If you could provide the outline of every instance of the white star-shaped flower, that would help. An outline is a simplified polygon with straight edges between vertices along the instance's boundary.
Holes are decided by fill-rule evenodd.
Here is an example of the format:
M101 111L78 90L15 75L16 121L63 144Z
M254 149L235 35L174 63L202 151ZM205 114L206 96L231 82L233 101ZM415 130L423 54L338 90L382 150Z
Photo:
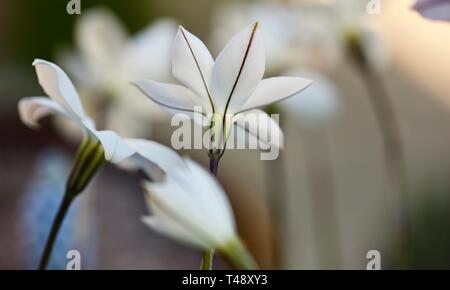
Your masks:
M269 116L257 108L263 107L299 93L311 84L310 80L297 77L279 77L263 79L265 68L265 52L257 22L235 36L226 46L215 61L202 41L182 27L180 27L175 39L172 52L172 71L174 76L181 84L167 84L149 80L143 80L136 82L137 87L152 100L171 113L182 113L191 116L199 106L204 117L203 125L211 127L212 151L215 152L224 150L233 125L237 124L238 130L245 131L255 137L259 137L260 126L250 124L247 129L241 126L243 120L247 120L246 115L253 113L258 116L257 121L265 120L264 124L272 124L270 130L278 131L278 137L282 135L278 126L274 127ZM270 145L281 147L283 141L280 137L278 140L272 140Z

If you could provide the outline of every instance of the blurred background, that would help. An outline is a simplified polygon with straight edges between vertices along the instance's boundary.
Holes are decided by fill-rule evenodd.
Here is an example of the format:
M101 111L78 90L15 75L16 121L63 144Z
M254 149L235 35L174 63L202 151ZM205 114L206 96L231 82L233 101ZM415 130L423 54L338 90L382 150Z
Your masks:
M411 8L414 0L381 1L380 9L368 10L366 0L307 1L161 0L81 0L81 15L68 15L66 9L67 1L17 1L0 1L0 226L0 269L35 269L63 191L66 178L80 140L78 132L62 119L47 118L39 130L30 130L21 123L16 109L20 97L44 95L31 65L34 58L43 58L59 64L73 80L85 106L101 127L115 130L125 136L149 138L170 146L170 118L130 85L129 81L146 78L173 82L170 72L171 43L180 24L203 40L216 56L232 36L256 20L260 21L266 47L267 66L265 76L294 75L314 80L314 85L302 94L266 110L278 114L287 143L278 160L261 162L258 151L228 151L221 164L219 178L232 202L240 233L263 269L365 269L369 260L366 256L371 249L381 253L381 267L385 269L414 269L448 268L450 264L450 113L450 58L450 23L427 20ZM65 269L67 250L78 249L82 254L82 269L198 269L202 252L184 247L146 228L138 219L147 212L140 184L142 176L121 171L109 163L73 207L58 240L50 268ZM207 165L206 151L179 152ZM227 265L217 259L215 268L226 269Z

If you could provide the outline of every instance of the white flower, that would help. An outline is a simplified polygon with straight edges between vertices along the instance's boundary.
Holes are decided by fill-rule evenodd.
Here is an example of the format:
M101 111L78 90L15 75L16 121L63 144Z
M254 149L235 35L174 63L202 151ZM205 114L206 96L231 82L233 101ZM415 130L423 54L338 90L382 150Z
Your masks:
M144 188L146 192L146 201L152 214L141 219L148 226L158 232L185 244L201 249L212 250L216 249L221 256L233 266L238 269L256 269L257 265L240 239L237 233L233 211L226 195L214 176L189 159L183 159L172 150L161 145L157 148L146 140L128 140L139 148L138 152L144 161L155 162L152 154L151 161L146 158L149 153L160 153L163 157L156 161L165 171L165 179L161 182L144 182ZM138 162L136 166L141 167L144 163Z
M110 10L97 8L83 12L76 24L75 34L76 36L77 52L61 54L62 66L71 73L83 99L89 101L87 104L97 111L103 111L105 125L129 136L138 136L148 134L151 127L151 122L165 117L163 111L156 105L143 106L139 94L136 89L129 85L131 80L144 77L166 81L171 80L170 50L173 38L176 33L176 23L169 19L161 19L156 21L135 36L129 37L124 26ZM108 102L108 106L103 105Z
M220 151L224 149L232 127L244 114L259 107L263 107L296 94L310 85L311 81L296 77L281 77L262 80L265 69L265 53L257 22L235 36L227 45L219 55L215 61L202 41L182 27L180 27L173 46L172 59L172 71L174 76L182 85L161 83L151 80L141 80L136 83L137 87L152 100L171 113L177 113L192 114L196 107L200 107L205 118L203 125L212 126L212 133L213 151ZM249 134L258 135L258 126L250 126ZM257 114L263 114L267 120L271 119L268 115L256 109ZM276 140L275 146L282 146L280 140ZM238 126L238 130L246 130ZM280 131L277 125L276 131Z
M153 181L159 181L164 179L165 174L175 167L184 167L185 165L184 161L174 150L156 142L144 139L125 138L125 142L135 150L136 154L119 163L119 166L124 169L129 171L142 170Z
M124 140L116 133L112 131L100 131L96 130L94 122L86 115L78 95L71 81L62 69L55 64L42 60L36 59L33 64L35 67L39 82L45 92L50 98L44 97L32 97L24 98L19 101L19 111L22 121L27 125L31 127L37 127L40 119L50 114L56 114L61 115L71 120L84 132L92 135L100 141L103 147L105 154L105 159L112 162L118 162L130 156L135 153L135 149L126 144Z
M262 33L267 54L266 73L275 74L288 69L301 66L323 67L334 62L337 58L338 45L333 38L334 32L323 24L323 18L318 18L315 10L305 6L300 9L291 5L284 4L279 1L235 2L228 2L218 5L212 19L213 23L212 43L215 48L220 48L231 37L244 26L260 19Z
M186 160L182 166L173 167L168 171L164 183L145 183L147 202L152 212L151 216L143 218L144 223L156 230L175 239L203 249L212 249L219 248L237 237L233 213L225 193L212 175L190 160Z
M215 46L220 45L241 26L257 19L261 19L268 58L267 68L270 74L306 66L316 69L329 70L336 68L345 58L346 48L343 42L350 34L360 37L373 65L383 67L387 61L387 55L376 32L376 27L372 20L377 20L376 16L368 16L366 9L369 1L355 0L293 0L289 1L228 2L219 6L213 18L214 31L213 42Z

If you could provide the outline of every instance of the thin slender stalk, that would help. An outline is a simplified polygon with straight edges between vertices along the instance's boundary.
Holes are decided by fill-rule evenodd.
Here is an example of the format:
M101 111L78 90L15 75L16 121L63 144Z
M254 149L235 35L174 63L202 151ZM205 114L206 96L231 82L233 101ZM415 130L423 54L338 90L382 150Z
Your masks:
M66 192L59 208L56 216L52 225L51 230L45 245L44 251L41 258L39 266L39 270L44 270L47 268L48 264L59 230L70 207L74 199L74 196L68 192Z
M205 250L203 254L202 264L201 266L201 270L212 270L213 268L213 262L215 251L216 250Z
M215 251L214 249L206 249L204 252L201 266L201 270L212 270L213 268L213 263ZM210 172L216 177L217 177L219 164L220 160L220 154L215 154L213 152L210 156Z
M371 68L364 50L358 37L354 36L349 38L348 45L350 57L353 59L367 89L380 131L382 136L385 155L385 161L389 179L394 190L398 192L401 206L400 212L401 222L401 241L403 252L403 262L406 267L411 266L412 252L412 240L411 225L407 191L404 186L404 153L399 124L397 116L381 77Z
M39 270L46 270L59 231L63 223L65 217L71 205L75 199L86 187L104 162L104 151L99 141L88 138L82 143L79 149L70 175L68 179L64 196L50 231L39 265Z

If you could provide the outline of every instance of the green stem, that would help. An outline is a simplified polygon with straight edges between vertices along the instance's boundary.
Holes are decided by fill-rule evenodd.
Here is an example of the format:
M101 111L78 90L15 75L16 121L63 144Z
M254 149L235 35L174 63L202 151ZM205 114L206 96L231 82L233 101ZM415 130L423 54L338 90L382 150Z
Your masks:
M41 258L39 266L39 270L44 270L47 268L48 264L56 239L57 235L66 215L71 204L75 197L68 192L66 192L63 199L51 228L51 230L46 243L44 251Z
M223 246L219 249L219 253L236 269L241 270L255 270L259 268L256 263L252 257L249 253L247 249L240 239L236 238L236 239L230 241Z
M201 270L212 270L213 268L213 260L215 252L214 248L210 250L205 250L203 254L203 257L201 266Z
M64 196L53 223L39 264L39 270L46 270L58 233L63 223L65 217L72 203L75 199L86 187L104 162L104 151L99 141L89 137L84 140L78 151L72 170L67 182Z

